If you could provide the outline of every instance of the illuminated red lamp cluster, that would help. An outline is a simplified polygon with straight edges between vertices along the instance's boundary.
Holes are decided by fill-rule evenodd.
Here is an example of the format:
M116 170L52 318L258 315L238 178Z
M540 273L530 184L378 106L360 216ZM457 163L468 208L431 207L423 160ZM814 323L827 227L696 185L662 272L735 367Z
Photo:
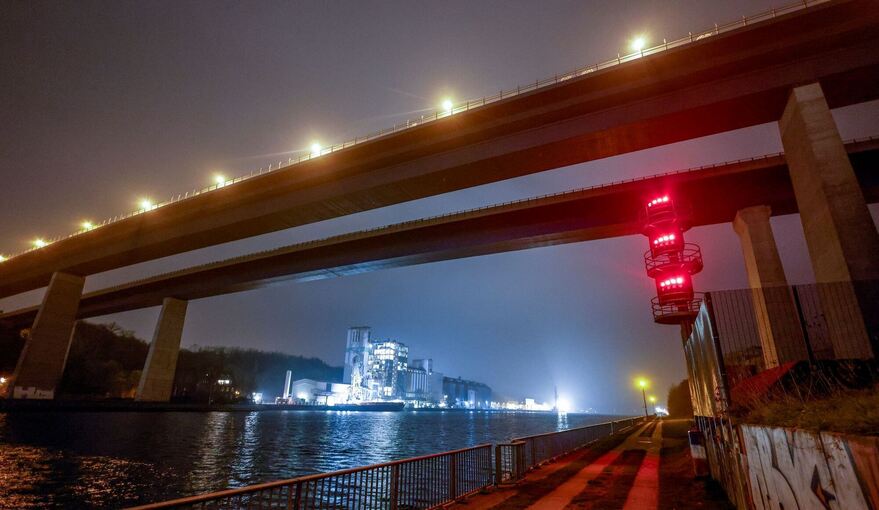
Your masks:
M654 318L657 322L669 324L679 323L694 318L699 306L693 288L692 275L701 271L703 267L701 252L697 244L685 243L683 234L687 226L673 200L667 194L650 200L643 211L644 234L648 237L650 249L644 254L646 272L655 282L657 296L652 299Z

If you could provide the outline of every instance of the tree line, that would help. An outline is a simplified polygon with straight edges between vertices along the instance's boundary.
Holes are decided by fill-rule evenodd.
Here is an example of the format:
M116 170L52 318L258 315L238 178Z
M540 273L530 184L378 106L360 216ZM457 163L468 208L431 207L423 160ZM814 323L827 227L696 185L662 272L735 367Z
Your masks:
M231 402L245 399L253 393L263 393L266 399L281 394L286 371L291 369L294 379L307 378L324 381L339 382L343 373L341 367L333 367L321 360L282 353L232 347L193 347L180 349L173 391L172 400L195 402ZM59 398L134 398L149 347L148 343L115 324L97 324L81 321L75 328L63 377L58 390ZM0 328L0 373L7 376L12 374L25 341L27 332Z

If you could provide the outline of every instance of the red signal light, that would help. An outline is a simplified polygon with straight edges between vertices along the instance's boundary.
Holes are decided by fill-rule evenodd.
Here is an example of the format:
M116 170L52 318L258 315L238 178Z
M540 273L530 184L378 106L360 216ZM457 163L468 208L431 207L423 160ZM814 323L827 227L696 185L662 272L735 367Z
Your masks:
M667 195L663 195L665 196L655 198L649 202L648 201L647 207L651 207L665 203L669 203L669 196Z

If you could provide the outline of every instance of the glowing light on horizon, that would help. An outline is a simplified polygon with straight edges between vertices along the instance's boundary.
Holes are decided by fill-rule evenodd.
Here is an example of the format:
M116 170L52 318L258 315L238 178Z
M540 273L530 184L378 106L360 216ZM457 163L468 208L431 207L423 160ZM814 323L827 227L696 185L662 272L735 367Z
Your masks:
M448 114L452 114L454 105L451 99L445 98L441 103L442 110Z
M214 177L214 182L215 182L217 186L224 186L227 181L226 177L221 174L215 174Z
M48 245L48 244L50 244L41 238L36 238L32 243L35 248L42 248Z
M95 226L91 221L85 220L80 225L83 231L87 231L91 230L95 228Z
M559 397L559 398L556 404L557 411L560 413L568 413L572 411L573 407L571 401L565 397Z
M0 255L0 263L1 263L5 261L9 259L5 256L1 254Z
M315 157L320 156L322 151L322 146L317 142L313 142L310 146L311 157Z
M156 207L155 206L155 205L150 199L144 198L139 203L141 210L146 211L148 211Z

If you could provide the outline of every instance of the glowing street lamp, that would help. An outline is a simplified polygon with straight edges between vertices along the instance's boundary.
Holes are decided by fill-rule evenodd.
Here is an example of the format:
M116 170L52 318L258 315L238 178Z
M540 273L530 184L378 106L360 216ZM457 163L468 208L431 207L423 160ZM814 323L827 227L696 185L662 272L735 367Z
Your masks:
M140 205L141 210L145 211L149 211L155 207L155 203L154 205L151 200L145 198L141 200L139 205Z
M442 101L441 104L442 109L446 114L451 115L453 112L453 105L454 107L452 100L447 98Z
M312 157L316 157L321 155L322 149L321 144L317 142L313 142L310 146L311 155Z
M648 417L647 404L646 389L650 383L644 378L639 378L636 382L637 386L642 390L642 396L644 405L644 409L645 417Z
M225 177L221 174L215 174L214 177L214 181L217 186L220 187L224 186L227 181Z
M42 248L48 245L48 242L47 242L41 238L36 238L32 243L35 248Z
M634 51L632 52L641 53L646 46L646 38L643 36L637 36L631 41L630 48Z
M87 220L85 220L80 224L81 228L83 231L87 231L91 230L95 228L95 225L91 222Z
M651 395L651 396L648 397L649 402L650 400L651 405L654 409L654 414L656 414L656 397Z
M0 254L0 263L5 262L3 261L9 260L4 255Z

